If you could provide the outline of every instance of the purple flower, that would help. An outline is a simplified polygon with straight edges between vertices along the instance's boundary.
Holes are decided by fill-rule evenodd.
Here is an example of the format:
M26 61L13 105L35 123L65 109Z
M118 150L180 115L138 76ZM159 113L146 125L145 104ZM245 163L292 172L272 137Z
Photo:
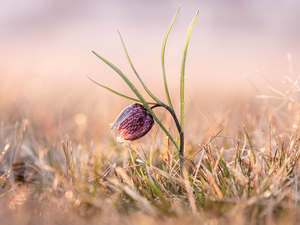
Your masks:
M115 128L115 127L119 126L118 131L117 141L120 142L129 141L133 141L138 139L142 137L148 133L152 127L154 123L154 121L152 117L147 111L144 107L144 106L138 103L134 103L123 110L116 119L111 125L111 129Z

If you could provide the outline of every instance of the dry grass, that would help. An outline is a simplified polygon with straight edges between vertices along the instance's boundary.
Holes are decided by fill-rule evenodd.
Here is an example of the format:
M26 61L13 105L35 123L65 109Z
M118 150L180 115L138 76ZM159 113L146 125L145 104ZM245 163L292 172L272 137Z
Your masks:
M178 173L178 154L156 125L149 135L140 141L126 144L115 143L115 137L108 133L108 122L87 121L88 125L84 130L80 124L80 116L75 109L65 110L65 117L60 114L51 117L47 112L45 117L25 119L20 122L14 122L19 117L12 113L14 109L12 105L6 104L6 114L2 113L1 118L7 118L0 126L0 146L2 153L0 157L0 201L1 207L0 216L1 224L161 224L225 224L295 224L299 219L299 144L299 119L297 94L300 91L296 80L284 93L276 89L274 93L282 99L272 102L264 95L265 103L259 110L260 114L252 112L254 105L242 108L234 105L227 105L231 110L216 111L209 110L207 121L216 121L208 125L197 110L187 115L185 167L182 178ZM175 127L166 113L161 112L161 117L167 127ZM56 117L57 125L53 127L48 120ZM94 117L94 112L85 111L85 115L89 118ZM69 121L77 115L77 127ZM112 120L118 112L103 118ZM69 135L62 136L66 130ZM195 118L201 118L201 123Z

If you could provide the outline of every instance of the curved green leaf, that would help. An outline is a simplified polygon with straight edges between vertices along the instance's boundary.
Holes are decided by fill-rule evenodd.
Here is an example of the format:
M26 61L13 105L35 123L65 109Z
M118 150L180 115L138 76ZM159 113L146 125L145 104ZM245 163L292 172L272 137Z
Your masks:
M166 76L165 67L165 63L164 59L165 53L166 41L167 43L168 36L175 20L181 7L180 5L175 15L172 20L170 25L165 35L163 42L161 53L161 60L162 66L163 76L165 91L168 102L170 108L174 111L174 109L172 105L171 100L168 89Z
M109 87L102 85L98 83L89 77L87 75L88 80L89 79L94 83L106 89L115 94L130 100L137 102L141 102L140 100L133 98L130 97L122 94L109 88ZM157 103L148 102L146 103L153 105Z
M184 128L184 95L185 71L185 67L187 51L190 38L193 27L199 12L199 10L197 10L196 14L193 19L188 29L188 31L186 37L185 43L183 56L181 69L180 88L180 123L183 130Z
M144 88L149 95L150 96L151 96L153 100L154 100L159 104L163 103L150 91L142 80L140 76L139 76L132 63L126 48L125 44L121 35L119 31L118 31L122 44L123 47L127 58L132 69L141 83Z

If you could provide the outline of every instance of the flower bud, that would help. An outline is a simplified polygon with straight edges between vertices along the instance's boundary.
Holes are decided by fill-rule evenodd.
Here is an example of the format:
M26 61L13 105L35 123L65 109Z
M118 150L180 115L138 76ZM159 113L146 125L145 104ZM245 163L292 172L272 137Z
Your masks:
M120 142L129 141L133 141L138 139L142 137L148 133L152 127L154 123L154 121L152 117L147 111L144 107L144 106L138 103L134 103L123 110L116 119L111 125L111 129L115 128L115 127L119 126L118 131L117 141Z

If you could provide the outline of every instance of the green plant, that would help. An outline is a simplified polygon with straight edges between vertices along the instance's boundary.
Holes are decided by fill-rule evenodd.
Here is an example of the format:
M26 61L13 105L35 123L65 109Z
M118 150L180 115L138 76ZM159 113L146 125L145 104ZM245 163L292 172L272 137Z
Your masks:
M165 91L168 103L168 105L156 97L147 87L137 72L133 65L126 48L122 37L119 31L119 34L126 56L131 67L137 77L146 91L149 95L156 103L147 102L144 97L137 89L132 83L122 72L122 71L109 61L100 55L93 51L94 54L118 73L131 89L134 93L138 99L131 98L96 82L88 77L92 81L98 85L122 97L138 102L142 103L144 107L149 113L165 133L172 142L176 148L179 152L180 164L181 172L184 161L184 101L185 103L184 95L185 73L185 68L188 45L193 27L199 12L198 9L188 29L185 42L183 55L181 68L180 87L180 124L175 112L175 111L171 102L171 99L168 88L165 67L165 50L168 37L171 29L174 23L180 9L179 7L165 35L163 42L161 53L161 59ZM175 140L165 127L161 122L152 110L157 107L162 107L168 110L171 114L176 124L179 134L180 139L180 143L179 147ZM155 105L151 107L150 105Z

